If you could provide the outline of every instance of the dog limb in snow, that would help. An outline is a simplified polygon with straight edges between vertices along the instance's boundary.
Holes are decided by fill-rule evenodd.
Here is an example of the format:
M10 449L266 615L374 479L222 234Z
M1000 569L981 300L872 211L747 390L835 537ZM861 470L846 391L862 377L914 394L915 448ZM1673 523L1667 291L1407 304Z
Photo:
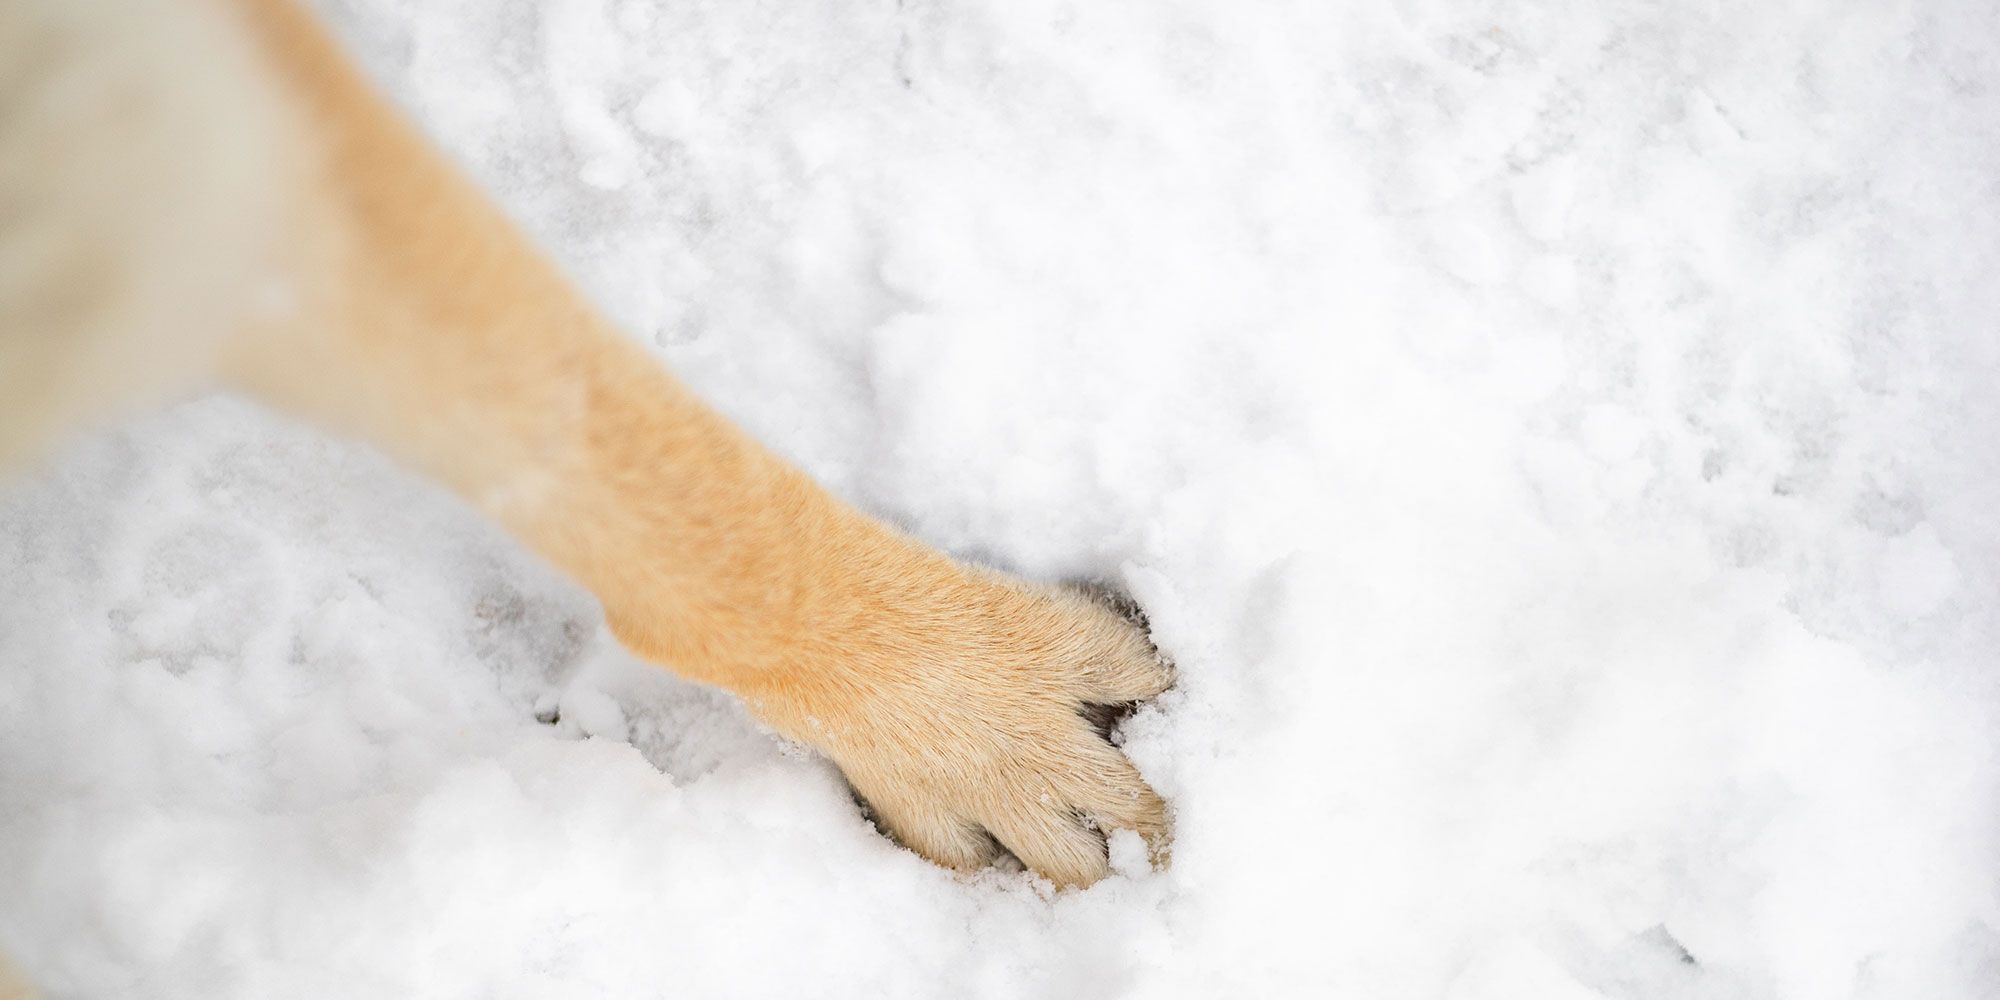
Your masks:
M617 638L648 659L738 694L765 723L833 759L887 830L926 859L964 870L986 865L1003 849L1060 885L1087 885L1107 873L1103 829L1136 829L1160 861L1167 842L1166 806L1098 727L1094 706L1147 700L1171 682L1142 629L1092 597L963 564L854 510L719 416L589 305L496 206L368 84L322 26L290 0L22 0L0 16L0 205L13 215L0 237L0 455L20 461L77 424L214 382L374 444L449 487L596 593Z

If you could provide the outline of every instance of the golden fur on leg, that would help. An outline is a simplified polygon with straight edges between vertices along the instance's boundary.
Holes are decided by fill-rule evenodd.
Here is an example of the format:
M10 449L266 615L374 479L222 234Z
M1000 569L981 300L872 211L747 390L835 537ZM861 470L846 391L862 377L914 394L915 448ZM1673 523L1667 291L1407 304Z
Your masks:
M454 489L597 594L617 637L643 656L736 693L769 725L831 756L893 834L927 858L962 869L986 864L1001 846L1059 884L1086 885L1107 871L1100 829L1135 828L1160 852L1167 831L1162 801L1084 715L1086 705L1148 699L1170 682L1140 631L1094 600L961 565L851 509L722 419L598 315L488 200L367 85L318 23L287 0L129 0L100 4L27 0L0 22L113 53L81 74L104 76L101 119L78 118L56 94L67 66L0 69L1 97L49 105L33 129L0 128L0 204L36 203L26 235L0 237L0 262L33 261L39 269L0 288L0 374L19 358L61 375L0 409L0 444L18 451L105 404L95 396L163 391L212 375L282 408L372 442ZM105 146L125 162L86 183L60 175ZM206 63L180 80L157 79L199 55ZM145 33L147 19L177 22L163 42ZM19 164L6 157L25 148L50 149ZM205 251L199 266L184 264L194 239Z

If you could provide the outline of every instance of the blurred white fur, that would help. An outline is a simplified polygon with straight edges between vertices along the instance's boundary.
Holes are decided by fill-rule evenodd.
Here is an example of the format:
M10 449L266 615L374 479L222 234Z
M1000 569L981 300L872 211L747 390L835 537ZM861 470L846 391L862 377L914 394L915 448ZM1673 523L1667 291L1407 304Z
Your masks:
M234 21L209 3L166 0L12 0L0 6L0 221L0 462L18 462L67 425L188 388L202 380L218 342L240 315L266 252L280 200L282 122Z

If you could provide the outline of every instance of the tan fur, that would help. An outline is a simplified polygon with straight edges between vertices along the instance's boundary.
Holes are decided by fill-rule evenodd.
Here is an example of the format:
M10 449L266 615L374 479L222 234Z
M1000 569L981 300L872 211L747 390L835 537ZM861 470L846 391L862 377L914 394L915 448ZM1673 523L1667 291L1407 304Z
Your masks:
M854 511L719 417L596 313L491 203L370 88L313 18L284 0L83 3L30 0L0 18L1 100L45 107L32 128L0 124L0 208L32 204L26 224L0 238L0 373L15 373L0 411L0 447L19 454L57 427L125 400L219 377L272 404L372 442L451 487L597 593L614 633L640 655L737 693L771 726L830 755L895 836L928 858L962 869L987 863L997 841L1058 884L1089 884L1107 870L1098 827L1134 828L1163 849L1164 807L1127 760L1079 715L1082 704L1147 699L1170 681L1139 631L1092 600L964 566ZM96 99L50 96L64 73L102 73ZM123 157L102 176L75 180L79 157ZM55 150L20 164L4 157L28 148ZM170 46L144 34L170 24Z
M37 995L20 973L10 965L4 955L0 955L0 1000L33 1000Z

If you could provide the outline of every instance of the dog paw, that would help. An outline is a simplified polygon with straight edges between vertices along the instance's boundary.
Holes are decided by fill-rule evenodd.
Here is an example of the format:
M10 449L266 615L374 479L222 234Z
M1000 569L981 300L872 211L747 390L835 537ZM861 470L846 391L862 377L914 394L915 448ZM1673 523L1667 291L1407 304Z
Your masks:
M968 571L859 608L817 653L825 662L785 672L786 682L749 694L751 707L781 731L826 753L837 763L883 829L919 854L947 867L968 871L989 864L1004 851L1060 886L1087 886L1107 873L1106 833L1126 828L1142 835L1155 866L1164 862L1169 834L1165 804L1108 735L1121 711L1166 689L1173 680L1131 607L1082 589L1039 588L993 574Z

